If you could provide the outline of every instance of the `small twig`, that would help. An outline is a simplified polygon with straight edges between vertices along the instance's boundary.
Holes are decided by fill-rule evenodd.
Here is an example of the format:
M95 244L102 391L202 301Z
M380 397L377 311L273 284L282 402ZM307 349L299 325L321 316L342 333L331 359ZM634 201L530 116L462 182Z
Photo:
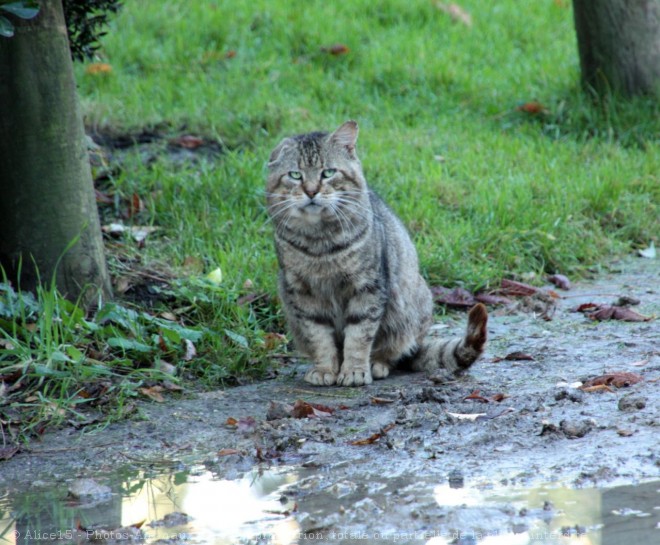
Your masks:
M561 295L561 299L565 299L583 297L620 297L621 294L600 293L600 294L596 293L594 294L577 294L565 295Z

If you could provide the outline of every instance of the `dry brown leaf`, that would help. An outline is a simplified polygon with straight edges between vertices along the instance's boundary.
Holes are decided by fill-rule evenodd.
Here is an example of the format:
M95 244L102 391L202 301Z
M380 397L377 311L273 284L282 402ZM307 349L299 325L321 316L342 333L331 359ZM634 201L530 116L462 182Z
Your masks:
M106 63L91 63L86 67L85 72L91 75L97 75L108 74L112 72L112 66Z
M233 427L238 425L238 420L232 417L228 417L226 421L225 420L225 425L228 426Z
M371 398L370 396L370 400L372 404L379 405L390 404L395 402L395 400L387 398L377 397L372 396Z
M521 111L531 115L545 114L549 112L547 108L540 103L535 101L532 101L524 103L516 108L519 111Z
M597 392L608 391L606 392L614 393L614 392L609 386L602 384L598 385L590 386L585 387L585 386L580 387L580 389L588 393Z
M348 444L356 446L363 446L372 444L376 442L386 435L389 431L395 427L395 423L393 423L383 428L378 432L364 439L352 441Z
M520 351L517 351L510 353L503 357L497 357L493 358L493 362L497 363L501 361L535 361L534 357L530 355Z
M601 307L593 313L588 314L588 317L594 320L602 321L609 320L617 320L631 322L644 322L653 320L653 317L644 316L627 307L609 306L606 305Z
M464 401L471 400L480 401L478 402L487 403L490 401L488 399L480 395L480 391L478 390L474 390L473 392L464 398Z
M168 144L186 149L196 149L204 145L204 139L200 137L192 135L187 134L176 137L170 140Z
M331 416L334 411L334 409L324 405L314 403L310 403L299 399L295 401L291 414L292 418L314 418Z
M506 279L501 280L501 286L499 290L497 290L498 294L515 297L520 296L530 296L539 292L539 289L530 285L512 280Z
M617 434L623 437L629 437L633 435L634 433L634 431L633 430L623 429L617 429Z
M236 449L230 448L223 448L216 453L216 455L220 457L225 456L240 454L240 451Z
M139 392L148 397L154 401L161 403L165 401L165 400L161 394L161 392L165 389L161 386L157 385L156 386L140 388L138 390Z
M435 3L436 8L450 16L455 22L459 22L468 27L472 27L472 18L470 13L463 8L457 4L453 3L447 4L440 2Z
M0 460L7 460L11 459L14 455L18 453L19 449L19 447L13 446L3 446L5 447L0 447Z
M643 381L644 380L642 376L638 374L630 372L617 372L606 374L587 380L581 389L585 389L594 386L599 386L603 385L608 386L613 386L617 388L627 387Z
M344 55L350 52L350 48L344 44L340 43L336 43L329 46L325 46L321 48L321 50L334 56Z

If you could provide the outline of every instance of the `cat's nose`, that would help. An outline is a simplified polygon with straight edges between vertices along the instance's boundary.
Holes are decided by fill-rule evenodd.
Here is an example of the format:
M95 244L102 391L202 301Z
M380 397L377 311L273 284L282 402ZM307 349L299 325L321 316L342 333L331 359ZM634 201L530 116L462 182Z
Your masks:
M303 186L303 192L311 199L312 199L318 194L320 190L320 186Z

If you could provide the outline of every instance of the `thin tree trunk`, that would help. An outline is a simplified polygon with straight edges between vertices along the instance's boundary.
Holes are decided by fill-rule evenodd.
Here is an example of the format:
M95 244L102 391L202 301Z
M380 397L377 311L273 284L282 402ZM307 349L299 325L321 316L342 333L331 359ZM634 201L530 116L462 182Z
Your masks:
M54 276L60 292L70 299L82 298L87 304L98 294L109 297L110 289L80 107L78 101L61 0L43 0L39 15L30 21L15 21L16 32L13 38L0 38L0 264L9 278L22 289L33 290L40 282L49 283Z
M629 96L660 93L660 0L573 0L574 14L583 83L599 92L615 91Z

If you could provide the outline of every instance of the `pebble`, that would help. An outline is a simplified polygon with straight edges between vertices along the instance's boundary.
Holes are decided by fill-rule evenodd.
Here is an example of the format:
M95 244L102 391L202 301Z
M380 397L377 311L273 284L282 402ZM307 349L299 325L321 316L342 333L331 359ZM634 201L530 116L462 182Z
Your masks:
M629 394L629 395L624 396L619 400L618 405L619 410L629 412L641 410L645 408L647 401L645 397L634 395Z

